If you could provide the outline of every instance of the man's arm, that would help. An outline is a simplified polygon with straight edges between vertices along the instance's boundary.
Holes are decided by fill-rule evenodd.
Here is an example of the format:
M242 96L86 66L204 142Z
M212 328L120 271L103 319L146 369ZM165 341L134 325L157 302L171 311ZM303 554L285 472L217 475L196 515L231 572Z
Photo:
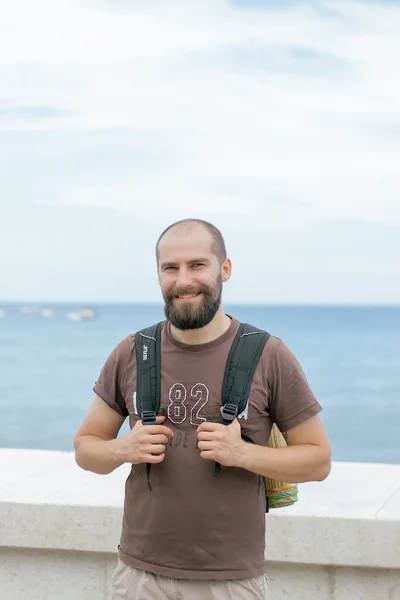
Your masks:
M310 481L322 481L329 475L331 468L331 450L326 431L318 414L310 419L294 427L284 434L288 447L278 448L264 447L248 443L244 443L238 466L275 480L290 483L298 483Z
M225 466L232 466L242 468L278 481L293 483L312 481L322 481L329 475L331 467L331 450L325 429L319 416L317 415L290 429L285 436L288 446L283 448L271 448L244 442L241 437L241 427L236 418L229 426L205 422L198 427L198 434L200 454L202 458L216 461Z
M85 417L74 438L75 457L77 463L82 469L92 471L99 474L108 474L123 464L124 461L118 455L118 443L116 439L124 421L124 417L107 405L100 397L96 395Z
M166 416L157 416L155 425L144 426L139 419L128 434L117 439L117 437L125 418L103 401L97 394L82 424L74 437L75 458L77 463L82 469L94 472L98 474L109 474L126 462L133 464L148 463L161 463L165 456L166 444L173 433L171 429L162 425L165 420Z

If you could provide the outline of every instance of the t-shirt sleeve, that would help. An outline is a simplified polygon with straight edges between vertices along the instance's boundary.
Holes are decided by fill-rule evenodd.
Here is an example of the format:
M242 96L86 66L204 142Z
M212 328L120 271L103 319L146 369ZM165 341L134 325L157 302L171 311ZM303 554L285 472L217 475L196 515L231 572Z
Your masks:
M125 370L131 351L131 346L128 337L116 346L106 360L94 385L93 390L96 394L112 408L124 417L129 416L124 393L124 382Z
M322 409L311 389L302 368L294 355L284 343L280 341L271 362L271 367L269 371L269 383L272 398L270 409L272 419L282 432L286 431L304 422L319 413Z

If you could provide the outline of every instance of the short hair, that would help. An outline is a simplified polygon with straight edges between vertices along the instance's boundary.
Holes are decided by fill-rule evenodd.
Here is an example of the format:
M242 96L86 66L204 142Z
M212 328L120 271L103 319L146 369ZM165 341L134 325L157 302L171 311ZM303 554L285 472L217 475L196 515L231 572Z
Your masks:
M224 239L219 229L205 220L192 218L187 218L176 222L167 227L161 234L158 239L156 245L156 258L158 264L159 256L159 243L167 232L176 227L185 227L189 231L197 225L203 226L210 234L212 238L212 251L217 257L221 265L226 260L227 256L226 248Z

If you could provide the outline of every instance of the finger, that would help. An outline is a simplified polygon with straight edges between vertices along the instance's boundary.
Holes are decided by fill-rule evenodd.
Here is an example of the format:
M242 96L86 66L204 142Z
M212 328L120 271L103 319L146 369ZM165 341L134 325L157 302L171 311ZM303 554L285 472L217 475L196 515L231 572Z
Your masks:
M173 435L173 431L169 428L165 426L159 425L149 425L144 427L147 434L153 435L157 435L162 434L172 438Z
M203 451L206 450L210 450L213 448L214 444L213 442L207 441L202 441L198 443L198 448Z
M198 435L198 440L201 441L212 441L216 439L215 432L200 432Z
M204 431L215 431L219 429L224 427L224 425L217 423L208 422L204 422L198 427L197 432Z
M155 454L159 454L164 453L166 449L164 444L146 444L141 448L141 452L144 453Z
M200 456L202 459L215 460L213 451L207 450L206 451L202 451L200 454Z
M164 434L152 434L145 438L144 439L145 443L152 444L167 444L169 440L168 436Z
M165 457L165 454L154 455L150 454L145 454L143 457L143 463L148 463L155 464L159 463L163 461Z

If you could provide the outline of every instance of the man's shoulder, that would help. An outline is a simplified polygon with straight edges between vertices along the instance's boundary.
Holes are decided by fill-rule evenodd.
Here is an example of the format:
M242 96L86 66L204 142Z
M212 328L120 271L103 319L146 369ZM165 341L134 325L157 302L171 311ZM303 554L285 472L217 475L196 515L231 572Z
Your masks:
M267 328L262 327L258 324L251 323L247 320L240 320L236 318L235 319L237 322L239 328L240 324L246 324L252 329L267 333L268 337L266 341L262 351L260 360L258 364L258 369L262 369L269 368L273 359L277 357L281 350L281 348L284 344L281 338L274 334ZM238 329L236 333L238 333Z
M276 349L279 345L283 343L281 338L274 334L267 328L265 328L245 320L240 320L236 319L238 323L238 327L241 324L246 324L252 329L267 333L269 337L265 347L270 346L268 347Z
M129 358L129 357L135 349L135 333L130 333L125 336L114 348L113 353L118 361L122 361Z
M144 334L144 332L154 330L160 323L161 327L161 330L163 330L165 325L165 321L161 321L149 325L145 325L139 328L134 332L128 334L118 343L116 347L122 354L131 353L136 351L136 340L138 335Z

